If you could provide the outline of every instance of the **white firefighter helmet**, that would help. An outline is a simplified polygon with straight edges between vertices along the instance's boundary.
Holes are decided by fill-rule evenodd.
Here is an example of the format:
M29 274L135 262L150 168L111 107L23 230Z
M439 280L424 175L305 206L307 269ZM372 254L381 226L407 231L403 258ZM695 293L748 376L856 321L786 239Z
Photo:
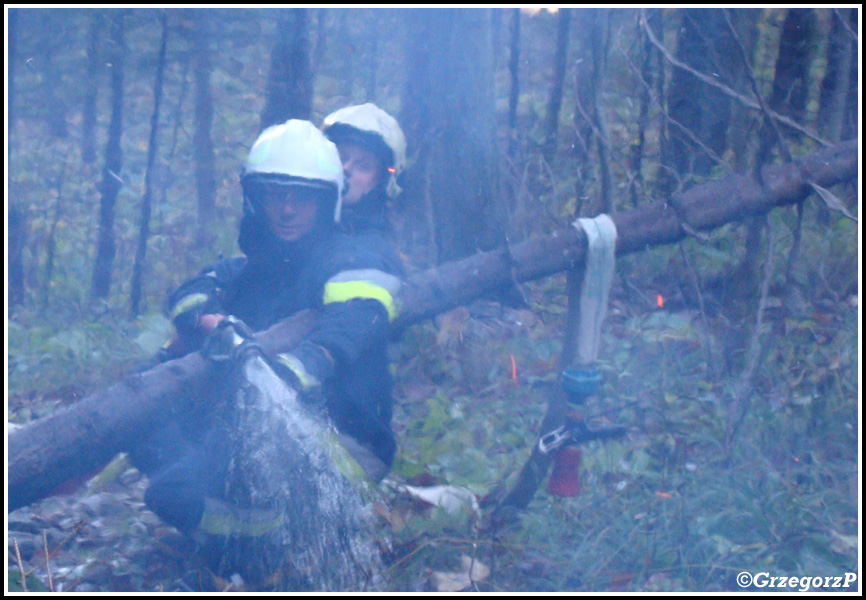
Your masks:
M336 194L334 221L339 222L341 207L341 195L344 184L344 175L337 147L309 121L292 119L283 123L269 127L262 132L254 143L244 166L242 182L255 178L272 178L276 182L330 190Z
M363 140L369 140L383 149L386 155L386 166L391 175L388 186L388 192L392 197L400 193L396 183L396 178L406 166L406 139L396 119L373 103L366 103L340 109L327 116L324 120L322 129L331 140L337 143L345 141L363 144Z

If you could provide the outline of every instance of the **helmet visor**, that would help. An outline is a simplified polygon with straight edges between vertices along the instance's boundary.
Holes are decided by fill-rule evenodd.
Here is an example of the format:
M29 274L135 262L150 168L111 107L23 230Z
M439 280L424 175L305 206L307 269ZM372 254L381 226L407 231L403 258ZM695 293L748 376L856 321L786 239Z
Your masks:
M292 177L256 174L242 178L242 187L245 200L252 203L254 207L263 207L268 204L275 205L284 203L292 197L310 197L322 202L329 200L336 201L338 193L336 185L330 182Z

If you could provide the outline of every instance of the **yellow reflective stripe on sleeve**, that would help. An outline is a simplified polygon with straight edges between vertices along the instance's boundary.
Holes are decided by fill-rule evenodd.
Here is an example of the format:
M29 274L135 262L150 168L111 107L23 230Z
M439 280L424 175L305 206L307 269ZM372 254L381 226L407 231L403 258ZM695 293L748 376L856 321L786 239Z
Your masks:
M401 282L399 278L395 276L376 269L360 269L343 271L330 278L328 282L345 282L364 281L381 287L388 291L392 296L396 296L401 286Z
M281 353L277 355L277 361L292 371L298 379L303 387L303 391L308 391L313 388L321 385L320 381L314 376L307 372L305 367L299 358L292 354L286 353Z
M201 520L198 525L199 530L212 535L238 535L246 537L258 537L276 531L282 524L282 516L274 511L259 509L242 509L223 501L212 498L206 498L204 511Z
M170 317L172 320L181 314L191 309L192 308L205 303L208 299L207 295L203 293L194 293L184 297L178 302L170 313Z
M325 285L323 303L328 304L338 302L346 302L355 299L371 299L379 301L385 308L389 316L389 321L393 321L397 315L397 311L393 296L389 291L382 287L365 281L330 281Z
M385 307L391 322L397 317L398 309L395 299L400 289L401 282L398 277L376 269L359 269L343 271L330 278L325 286L323 302L327 304L335 302L345 302L355 299L373 299L378 301Z

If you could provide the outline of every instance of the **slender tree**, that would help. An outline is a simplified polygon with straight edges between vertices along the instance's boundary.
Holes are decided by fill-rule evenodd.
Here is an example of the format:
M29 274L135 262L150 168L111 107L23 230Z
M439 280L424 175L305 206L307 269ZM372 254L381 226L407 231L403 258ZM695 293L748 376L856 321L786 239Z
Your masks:
M432 204L438 262L443 262L494 247L504 242L504 207L500 199L493 96L492 50L490 13L488 9L425 9L413 11L414 33L409 45L409 73L402 119L410 135L419 132L418 138L408 138L426 146L414 168L422 173L423 195L437 199Z
M814 9L790 8L787 12L783 25L771 94L768 100L769 107L800 122L804 120L808 95L810 62L812 50L814 46Z
M86 87L82 115L82 132L81 145L82 159L85 164L93 164L96 159L96 105L98 90L99 76L102 66L100 58L100 45L105 17L101 10L95 10L90 16L90 21L88 30Z
M11 308L22 303L25 295L25 284L22 254L26 238L26 222L24 214L14 196L8 198L8 219L7 223L8 239L7 269L8 277L8 300ZM19 9L10 7L8 15L8 75L7 79L8 133L10 140L14 131L15 118L17 114L15 110L15 84L16 80L18 19Z
M57 229L63 214L63 186L66 173L67 162L63 159L57 160L59 164L59 171L53 187L56 193L54 213L47 241L47 247L42 289L42 306L46 307L49 301L56 253L56 237Z
M856 44L847 31L848 12L856 12L856 9L838 9L833 11L827 52L827 69L822 82L819 100L818 127L832 141L839 142L842 138L842 133L845 116L846 101L849 93L850 83L849 73L856 48Z
M851 139L858 135L858 124L861 107L859 101L859 80L860 76L859 61L859 47L857 43L858 21L859 10L850 10L849 15L848 31L853 43L853 54L850 63L848 92L846 101L845 116L841 135L842 139Z
M586 178L591 172L600 182L600 206L591 208L609 213L614 211L610 165L610 142L602 102L602 92L606 66L608 9L587 9L582 11L578 27L578 38L576 78L575 113L574 120L577 139L575 150L578 160L577 195L577 213L581 212L582 202L587 195ZM595 145L598 159L593 159L592 154Z
M311 67L314 74L319 72L324 59L327 46L327 31L328 9L324 8L315 9L316 23L316 30L315 45L312 54L312 62Z
M17 51L18 13L19 9L15 8L10 8L8 14L8 31L7 35L8 47L8 52L7 56L8 64L7 89L7 103L8 111L7 116L9 129L11 130L14 124L15 114L15 106L14 102L15 96L15 79Z
M40 83L40 93L44 100L44 114L45 122L51 135L58 138L65 138L70 134L66 118L66 109L67 99L62 92L64 88L62 81L63 73L58 63L58 59L63 54L64 43L56 29L49 27L41 28L42 41L40 49L43 76Z
M547 105L546 116L544 128L544 154L546 159L549 163L555 154L558 136L559 122L559 115L561 107L568 60L569 30L572 11L570 8L561 8L557 14L557 24L556 47L553 68L553 80Z
M121 173L123 156L121 146L123 123L124 77L124 64L126 59L125 36L125 26L126 10L111 11L109 21L111 41L111 117L109 127L105 161L100 186L100 213L97 249L90 293L92 299L104 299L108 297L112 278L112 270L115 253L114 222L115 218L115 203L122 184Z
M197 10L192 13L194 17L194 29L192 33L192 44L194 68L194 107L195 119L193 145L198 213L197 245L206 247L213 238L212 227L215 209L216 180L215 171L215 154L211 133L213 117L213 102L211 88L211 53L210 49L211 31L210 19L207 12Z
M374 101L377 87L377 78L380 59L379 39L379 35L374 34L369 37L369 47L365 62L368 70L367 74L366 89L366 99L369 101Z
M764 11L759 9L726 10L730 23L729 33L743 50L732 56L729 63L734 80L733 88L745 91L752 90L750 96L758 101L751 82L756 79L754 63L754 53L759 37L759 21ZM746 172L753 168L751 164L754 158L750 144L754 139L754 130L757 121L755 111L738 103L734 103L731 108L730 131L728 137L732 152L734 168L741 172Z
M633 208L639 205L640 190L644 187L643 166L647 130L650 126L650 112L652 96L654 88L663 77L660 54L650 42L639 21L643 16L638 12L637 34L638 44L638 56L640 57L639 114L637 122L637 138L630 148L629 164L634 176L629 183L629 194ZM661 9L649 9L645 11L648 27L655 32L657 38L661 33Z
M145 175L145 188L142 200L139 239L135 257L131 282L130 305L132 317L138 315L140 311L142 292L142 281L146 263L146 253L148 240L150 235L151 203L153 188L154 167L157 151L159 118L163 91L164 70L166 61L166 51L169 32L167 12L163 9L161 16L163 31L157 62L157 70L154 88L154 107L151 120L151 129L148 143L147 160Z
M510 76L509 109L508 116L508 129L509 133L508 154L513 157L517 147L517 112L519 97L519 66L520 44L520 23L521 13L519 8L511 9L509 56L508 68Z
M727 147L727 132L730 125L730 99L718 89L701 81L689 70L675 69L671 78L667 100L669 116L677 126L669 128L662 158L667 183L664 187L671 190L677 177L685 177L691 174L706 175ZM733 57L737 55L722 11L715 9L683 9L677 11L680 21L676 55L679 60L698 72L715 74L720 81L730 82L735 79L730 72Z
M279 10L277 21L277 41L272 52L265 106L261 114L261 125L262 129L274 124L281 123L291 118L309 119L312 111L312 71L310 53L309 24L309 9L303 8Z

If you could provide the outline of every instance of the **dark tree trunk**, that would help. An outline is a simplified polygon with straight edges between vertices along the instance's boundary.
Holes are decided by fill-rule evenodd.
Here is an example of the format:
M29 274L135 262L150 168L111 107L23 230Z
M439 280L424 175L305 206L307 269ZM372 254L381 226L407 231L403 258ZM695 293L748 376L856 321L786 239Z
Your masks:
M767 102L768 107L778 113L791 117L798 122L803 119L808 91L808 76L812 38L813 20L812 9L789 9L786 14L779 43L779 50L771 92ZM771 162L773 149L786 142L778 137L784 130L775 128L765 119L759 136L760 144L757 156L758 166ZM783 155L787 152L782 150Z
M436 198L430 203L435 229L437 261L443 262L494 247L504 241L503 203L499 202L498 160L494 108L490 14L488 9L417 9L410 12L409 74L401 119L410 139L419 149L413 169L414 185L406 191L423 198Z
M8 436L8 483L10 512L50 494L57 485L85 474L98 467L170 418L173 412L194 405L197 398L209 398L206 388L216 377L199 352L129 377L110 389L37 421ZM648 203L613 217L618 231L617 254L621 256L657 245L677 242L686 236L683 223L697 230L710 229L798 201L811 191L807 181L825 187L856 179L859 165L856 140L797 160L795 164L767 166L761 183L750 176L736 176L697 186L666 202ZM583 232L572 227L491 252L483 253L408 277L401 291L402 313L392 325L394 332L467 302L509 282L531 280L576 267L584 258L586 242ZM303 312L255 336L267 355L293 348L314 323L311 313Z
M347 10L338 10L336 32L335 38L340 65L339 71L340 87L340 92L346 104L354 103L353 92L357 70L353 58L356 53L356 49L349 25L350 17L353 13Z
M98 90L99 76L102 66L100 44L105 17L103 13L97 10L91 16L88 35L86 87L82 115L82 136L81 145L82 159L85 164L93 164L96 159L96 109Z
M508 116L508 128L509 134L508 153L512 158L515 154L517 147L517 111L519 99L519 66L520 44L520 21L521 15L519 7L511 10L509 54L508 68L510 76L509 109Z
M784 21L772 89L768 102L770 108L799 122L804 121L809 84L809 73L812 48L814 44L814 16L813 9L792 8L788 10Z
M134 318L139 314L142 294L142 281L146 263L146 253L148 240L150 236L151 204L153 189L154 166L157 152L158 140L158 130L163 89L164 70L165 66L167 42L169 33L167 12L163 11L161 15L163 33L157 61L157 71L154 89L154 107L151 122L151 128L148 146L144 194L142 199L139 238L134 262L131 282L130 303L131 314Z
M198 206L197 243L199 247L208 246L213 238L212 225L214 220L216 185L214 164L215 154L211 134L213 115L213 102L210 82L212 69L210 52L211 26L207 12L196 9L193 13L195 20L192 41L194 60L194 96L195 118L193 145L195 168L196 190Z
M110 18L111 40L111 101L112 111L108 134L105 163L99 188L101 197L98 242L90 295L92 299L104 299L108 297L111 283L113 262L115 254L114 221L114 213L115 203L122 184L120 176L122 165L121 137L123 126L123 119L125 44L125 35L124 28L125 10L112 11Z
M602 91L606 60L606 43L608 20L608 11L604 9L587 9L581 11L581 18L577 28L579 42L577 51L575 129L577 140L575 150L578 160L577 189L577 213L582 213L584 201L591 193L585 184L590 172L600 181L600 188L596 193L600 198L599 206L592 206L591 211L613 212L612 185L610 169L609 143L606 121L602 107ZM593 158L593 145L595 145L598 158Z
M57 33L46 27L42 29L43 38L40 46L43 74L40 84L40 93L44 101L43 105L45 122L49 132L53 136L59 138L67 138L69 134L68 125L66 119L66 98L62 91L64 87L62 80L63 74L57 65L57 58L63 42L58 40Z
M10 202L8 210L8 243L7 266L8 300L10 308L23 304L26 290L22 255L26 240L27 223L24 214L16 203Z
M575 60L575 100L574 125L576 140L574 150L577 161L576 194L576 214L581 214L584 202L590 197L587 183L593 172L592 150L595 137L592 119L592 112L595 98L593 73L592 46L590 41L591 29L593 25L592 13L588 10L580 10L576 26L577 34L577 44Z
M859 91L859 45L857 44L858 24L858 10L851 10L849 14L849 26L852 32L851 36L854 44L853 49L853 56L850 65L848 93L846 102L845 121L843 126L841 138L846 140L851 139L858 135L858 125L861 106L860 108L858 93Z
M371 36L369 51L366 62L369 69L366 88L366 101L374 102L376 97L375 95L377 87L377 77L380 57L379 56L379 36L375 34Z
M7 227L8 235L7 271L8 275L8 299L10 307L14 307L22 303L25 295L25 285L22 253L26 239L26 219L14 197L9 197L7 201L9 206ZM8 68L7 89L8 119L7 135L10 145L15 121L15 74L17 63L17 49L18 9L10 7L8 15Z
M669 175L663 187L670 191L677 187L676 177L685 178L691 175L706 175L715 164L714 156L721 156L727 147L727 132L730 125L730 99L718 89L702 82L692 74L682 69L675 69L668 91L669 116L696 137L702 147L696 147L688 135L676 128L669 128L669 135L662 160ZM715 9L684 9L677 12L682 16L677 45L677 58L699 72L717 74L720 81L729 82L736 80L729 67L735 63L736 50L722 11Z
M735 56L731 58L731 68L735 89L746 90L752 89L748 76L748 69L753 69L754 62L753 57L759 34L758 24L762 11L758 9L736 9L728 12L736 35L743 47L749 65L743 64L743 60ZM752 168L753 152L750 148L750 142L754 143L755 111L738 103L734 103L731 110L730 130L728 137L731 146L733 157L733 166L739 172L744 172ZM757 100L751 92L746 94Z
M189 77L188 76L192 61L191 53L183 53L182 58L182 63L180 81L180 89L177 95L177 102L174 109L173 123L171 139L164 163L165 163L164 184L160 186L160 201L154 206L156 215L155 219L158 229L161 225L163 212L159 208L166 205L166 201L168 190L174 183L176 176L173 169L174 160L177 148L179 134L182 126L184 101L188 90Z
M827 70L822 81L819 100L818 121L819 130L828 140L836 142L841 140L845 115L846 101L849 93L851 64L856 48L856 44L847 31L847 24L842 20L848 18L848 12L856 12L856 9L839 9L834 11L828 43L827 56Z
M572 10L568 8L563 8L558 11L557 22L556 49L553 68L553 80L547 105L544 133L544 150L545 158L548 162L552 161L555 154L558 139L559 117L562 101L565 78L568 62L569 30Z
M492 47L488 9L439 11L438 32L445 43L442 54L434 54L431 74L434 82L439 82L441 95L434 108L434 127L440 134L433 140L429 170L432 194L437 200L433 205L436 230L438 263L449 261L495 247L505 240L498 190L499 182L493 90Z
M314 49L312 53L313 58L311 68L311 70L314 75L319 72L324 58L327 45L327 21L328 9L321 8L316 10L316 36Z
M15 96L15 74L17 63L17 42L18 20L18 8L10 8L8 14L8 52L7 56L8 64L7 89L8 123L7 131L11 132L14 126L15 114L14 110L15 106L14 100Z
M405 49L407 76L401 104L400 122L407 139L412 167L404 172L401 178L402 193L399 199L402 209L395 220L395 230L401 245L415 260L417 265L424 267L436 264L435 229L428 169L431 144L433 137L431 113L434 100L432 79L430 74L432 47L417 41L429 38L433 24L426 16L427 11L409 10L403 12L405 27L409 34Z
M266 99L266 103L261 115L261 125L262 129L275 124L282 123L289 119L309 119L312 111L312 77L308 17L308 8L280 10L277 22L277 41L272 52Z
M613 214L616 209L613 193L613 186L611 170L610 145L610 135L604 110L602 93L606 72L609 20L610 9L594 9L595 17L595 25L592 30L591 41L592 46L594 90L593 107L593 116L598 133L597 139L600 174L600 212Z
M63 201L63 186L67 162L63 161L60 166L60 170L54 186L57 194L54 215L51 225L47 242L47 246L45 266L42 288L42 302L43 308L47 306L50 298L51 284L54 266L56 245L56 231L62 215Z
M639 98L640 108L637 126L637 142L631 146L630 157L630 167L634 175L629 191L632 207L638 207L640 191L643 187L642 165L646 138L646 131L649 125L649 113L652 89L656 75L653 68L653 63L658 64L659 53L649 41L639 22L636 25L639 42L639 54L641 62L640 71L640 93ZM661 9L648 9L646 13L648 25L658 35L661 23ZM638 13L638 21L643 17Z

